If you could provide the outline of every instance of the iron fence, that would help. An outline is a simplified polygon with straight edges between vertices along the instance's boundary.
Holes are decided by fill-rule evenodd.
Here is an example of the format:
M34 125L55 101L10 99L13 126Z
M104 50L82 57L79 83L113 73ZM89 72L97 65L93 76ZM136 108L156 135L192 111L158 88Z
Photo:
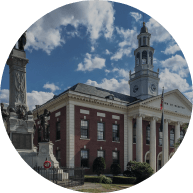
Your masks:
M57 167L51 167L48 169L43 168L45 167L39 167L35 166L34 169L34 170L42 176L51 181L59 185L64 187L68 187L84 185L84 174L85 172L83 168L75 168Z

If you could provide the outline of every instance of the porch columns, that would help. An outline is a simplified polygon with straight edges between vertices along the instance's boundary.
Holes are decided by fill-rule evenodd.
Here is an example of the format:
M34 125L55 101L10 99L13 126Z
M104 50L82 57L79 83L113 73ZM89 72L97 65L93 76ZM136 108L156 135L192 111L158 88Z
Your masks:
M143 162L143 138L142 123L142 117L144 117L140 114L138 114L136 118L136 161L139 162Z
M156 171L156 121L159 119L155 117L152 117L150 124L150 165L154 171L155 174Z
M168 159L169 150L168 145L168 123L171 121L167 119L164 120L163 136L162 151L162 166L163 166L167 163Z
M180 126L182 123L181 122L177 122L175 125L175 143L177 143L177 141L180 137Z
M133 121L132 117L128 117L128 126L127 124L128 128L128 133L127 131L128 137L128 162L131 161L133 161L133 128L132 119Z

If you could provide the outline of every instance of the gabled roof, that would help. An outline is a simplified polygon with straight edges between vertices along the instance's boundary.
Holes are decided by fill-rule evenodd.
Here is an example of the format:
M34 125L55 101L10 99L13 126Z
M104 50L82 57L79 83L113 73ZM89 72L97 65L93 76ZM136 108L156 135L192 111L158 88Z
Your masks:
M58 95L54 95L54 97L45 103L41 105L40 106L40 107L56 99L60 96L68 92L68 91L72 91L80 93L85 94L92 96L100 97L101 98L105 98L109 96L109 95L113 95L114 96L114 100L118 101L122 101L130 103L134 103L133 102L138 100L137 98L127 95L104 89L88 85L82 83L78 83L67 90Z

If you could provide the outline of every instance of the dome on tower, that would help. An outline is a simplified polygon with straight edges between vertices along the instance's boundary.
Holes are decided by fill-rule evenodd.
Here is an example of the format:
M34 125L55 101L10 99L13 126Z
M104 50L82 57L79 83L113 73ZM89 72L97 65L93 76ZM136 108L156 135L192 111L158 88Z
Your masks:
M141 28L141 32L139 33L148 33L148 29L145 25L145 22L143 22L143 27Z

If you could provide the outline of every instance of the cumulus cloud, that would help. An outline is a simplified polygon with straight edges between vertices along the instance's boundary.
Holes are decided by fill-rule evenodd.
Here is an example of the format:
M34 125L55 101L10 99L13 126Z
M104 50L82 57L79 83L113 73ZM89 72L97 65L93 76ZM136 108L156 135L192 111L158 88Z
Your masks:
M119 81L116 79L115 78L109 79L104 78L101 82L102 83L98 83L95 81L93 81L89 79L85 84L93 86L98 87L112 91L113 91L129 95L130 91L130 90L129 86L128 81L127 81L123 79L119 80Z
M60 90L60 88L53 83L48 83L44 84L43 88L48 89L52 90L50 91L53 92L57 90Z
M177 55L170 57L172 58L169 58L164 61L160 61L160 62L163 67L171 69L172 72L176 72L182 77L187 77L187 76L189 72L186 60L181 56L176 54Z
M117 51L111 58L111 60L113 60L117 61L123 57L124 55L128 56L132 56L131 54L132 50L137 48L137 40L136 38L138 34L137 33L137 29L135 28L130 30L130 29L125 30L122 28L120 28L116 27L117 34L121 35L119 36L124 40L122 41L118 44L119 47Z
M182 92L188 92L191 88L191 87L188 83L186 79L183 79L180 75L176 73L170 72L168 68L165 69L161 72L159 78L160 76L160 81L159 86L160 94L163 86L164 88L165 89L163 90L168 91L176 89L180 90Z
M164 50L166 51L162 51L163 53L167 55L172 54L174 54L178 51L180 51L180 47L176 44L172 45L171 45Z
M105 62L106 60L102 58L96 57L97 56L93 57L92 56L92 55L88 53L87 53L84 59L84 62L83 63L79 63L78 66L77 71L91 71L95 69L103 69L101 68L105 67Z
M93 46L91 46L91 52L94 52L95 51L95 47Z
M130 12L130 14L136 21L137 23L142 17L143 16L139 13L135 12Z
M192 104L193 102L193 91L189 92L184 93L185 96L189 99Z
M105 51L106 56L107 55L113 54L107 49Z
M0 90L0 101L3 103L9 103L9 90L7 89L2 89L4 90Z
M151 44L153 45L154 42L159 42L157 43L164 42L165 42L172 39L171 35L168 32L165 28L152 18L150 18L148 22L147 21L146 25L148 29L148 32L151 33Z
M129 79L129 71L124 70L126 69L121 69L115 68L111 71L113 72L117 72L117 75L123 77L127 79Z
M65 43L64 37L62 37L61 33L64 26L70 25L74 27L76 33L72 33L73 36L77 34L78 27L81 25L85 26L87 28L87 32L90 36L91 40L94 41L103 35L106 38L111 38L114 28L114 14L113 5L111 2L103 1L85 1L66 5L51 12L41 18L36 22L29 28L27 33L28 39L26 49L31 50L35 49L36 50L40 49L44 50L48 54L50 54L52 50L58 46L60 46Z
M27 103L30 110L33 110L35 107L35 105L41 105L43 104L52 98L53 98L54 94L50 92L34 91L30 92L32 93L27 93ZM0 98L1 102L5 103L9 103L9 91L8 89L4 89L0 91Z

